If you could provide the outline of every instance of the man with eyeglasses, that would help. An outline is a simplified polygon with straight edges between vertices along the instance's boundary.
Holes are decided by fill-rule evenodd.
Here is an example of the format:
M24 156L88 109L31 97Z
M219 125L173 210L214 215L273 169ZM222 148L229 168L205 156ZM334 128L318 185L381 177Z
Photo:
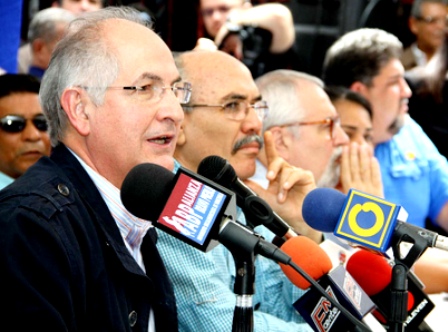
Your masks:
M245 64L251 71L253 77L255 78L270 70L286 66L291 60L287 51L292 47L295 39L295 32L291 11L285 6L278 3L269 3L252 6L251 2L247 0L200 0L200 8L207 37L198 39L198 48L210 48L210 44L234 56ZM212 39L212 43L207 38Z
M445 32L447 28L448 2L445 0L414 0L408 22L410 31L415 35L416 41L405 49L401 57L401 61L405 69L408 70L418 66L425 66L443 43Z
M174 156L179 164L195 172L201 162L206 156L217 155L228 160L239 178L245 181L255 172L255 160L263 148L268 149L269 166L271 183L269 189L257 191L278 214L291 224L297 231L312 238L317 242L321 240L321 233L313 230L306 225L301 217L301 202L308 191L315 188L314 180L310 172L293 167L277 157L270 137L265 137L265 147L261 135L262 122L268 115L268 109L254 82L248 69L235 58L221 51L191 51L178 55L175 59L182 77L194 86L190 102L183 106L185 115ZM223 245L219 245L205 254L165 234L160 234L157 245L174 284L178 309L179 331L216 332L231 332L236 300L234 290L235 266L232 254ZM258 255L255 261L255 293L253 299L254 315L254 331L283 331L309 331L310 327L291 305L304 293L287 279L276 263ZM266 231L262 225L255 229L270 240L274 236ZM241 212L236 219L244 222Z
M0 285L0 319L15 331L45 330L52 331L123 331L178 332L175 298L171 282L156 246L157 234L150 221L136 218L125 209L120 198L120 189L123 181L131 169L140 163L155 163L172 171L174 165L173 154L184 115L180 104L189 102L190 86L182 82L170 51L158 35L150 29L138 11L129 7L110 7L85 14L72 21L67 33L58 44L41 84L40 101L49 124L49 133L53 149L50 157L43 157L9 186L0 191L0 261L2 281ZM29 120L24 130L29 130L37 122Z
M348 145L349 139L340 126L337 113L323 88L323 82L316 77L303 73L290 70L278 70L267 73L255 80L260 92L268 102L273 113L263 123L263 131L269 130L273 136L276 148L280 156L292 165L312 171L318 187L334 187L338 183L340 173L339 164L343 146ZM266 175L266 168L267 162L266 155L262 152L259 156L257 162L257 173L253 179L266 186L268 182Z
M47 122L41 108L38 95L40 84L35 78L29 75L21 74L6 74L0 76L0 189L11 183L20 176L41 157L49 155L51 148L49 136L47 130Z

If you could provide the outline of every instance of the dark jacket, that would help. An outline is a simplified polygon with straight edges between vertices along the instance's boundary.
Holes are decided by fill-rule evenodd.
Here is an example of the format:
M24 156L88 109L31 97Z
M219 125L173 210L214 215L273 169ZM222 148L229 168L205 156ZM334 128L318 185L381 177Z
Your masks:
M48 331L147 331L150 306L154 311L157 332L177 331L177 316L173 289L155 245L156 233L152 227L145 237L141 248L146 270L145 274L129 253L120 234L117 226L99 192L84 169L66 147L60 146L54 149L51 158L43 157L22 176L0 193L0 320L13 331L43 330Z

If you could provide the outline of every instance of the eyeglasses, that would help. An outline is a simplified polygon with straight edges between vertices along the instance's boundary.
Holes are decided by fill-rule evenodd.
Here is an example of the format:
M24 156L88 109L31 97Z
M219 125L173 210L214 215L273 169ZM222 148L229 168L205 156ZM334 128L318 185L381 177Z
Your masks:
M439 17L427 16L425 17L421 16L417 16L416 19L425 23L430 24L435 24L439 23L442 25L448 25L448 18L447 16L443 17Z
M201 12L204 17L208 17L212 16L215 11L217 11L222 14L225 14L229 12L231 8L231 7L223 5L215 8L206 8L201 11Z
M202 104L186 105L183 106L184 110L188 111L192 111L193 108L200 107L213 107L220 108L228 119L240 121L244 120L248 113L250 108L253 108L258 118L262 121L268 116L268 106L266 101L258 101L252 104L246 101L232 101L225 104L219 105Z
M163 86L162 81L154 80L151 84L147 84L142 86L134 86L112 87L108 87L105 89L116 90L127 90L134 91L141 100L146 102L147 101L154 100L156 99L161 100L166 89L170 89L175 95L181 104L187 104L190 100L192 89L190 83L186 82L177 82L170 86ZM92 89L92 87L83 86L82 89Z
M21 132L25 129L28 120L32 122L36 129L42 132L47 131L48 125L44 115L40 114L31 119L28 119L21 116L15 115L8 115L0 119L0 127L4 132L13 133L17 133Z
M340 119L338 118L334 118L328 117L324 119L317 121L301 122L297 122L289 124L283 125L281 127L297 126L306 125L323 125L328 127L330 131L330 136L333 140L335 137L335 125L340 126Z

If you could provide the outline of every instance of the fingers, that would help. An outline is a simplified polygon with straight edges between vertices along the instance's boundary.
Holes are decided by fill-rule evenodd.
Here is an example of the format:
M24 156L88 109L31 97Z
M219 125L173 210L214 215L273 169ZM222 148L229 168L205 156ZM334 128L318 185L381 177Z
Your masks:
M365 181L371 182L372 180L372 156L369 152L369 148L370 148L367 144L363 144L359 146L359 161L360 173L361 181L367 182Z

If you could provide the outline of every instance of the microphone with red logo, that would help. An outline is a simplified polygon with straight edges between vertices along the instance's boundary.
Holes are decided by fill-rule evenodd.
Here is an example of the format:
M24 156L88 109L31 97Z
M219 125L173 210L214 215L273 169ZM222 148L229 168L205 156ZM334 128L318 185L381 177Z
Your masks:
M378 308L372 313L382 324L387 325L390 317L392 301L391 297L392 267L385 257L376 253L362 249L352 254L347 263L347 269L353 277L375 303ZM424 319L434 307L434 305L421 287L421 283L411 271L408 274L408 297L406 318L404 324L406 331L420 331L419 327L422 323Z
M290 261L277 247L235 220L236 208L234 193L201 176L182 167L174 174L167 169L159 165L150 163L145 163L136 166L128 173L122 185L121 192L121 199L125 207L134 215L143 219L152 221L155 226L175 237L202 251L207 252L220 242L232 251L252 252L286 264Z
M295 308L315 331L355 331L359 329L370 330L364 324L360 326L360 320L374 309L375 305L363 290L345 270L343 266L339 266L331 271L332 264L330 259L323 249L310 239L303 236L297 236L286 241L280 248L290 256L293 263L299 266L319 284L326 291L326 297L315 288L311 288L293 304ZM283 271L290 281L298 287L305 290L311 286L310 281L297 274L297 270L293 267L280 264ZM340 310L341 306L353 316L348 315ZM340 306L336 306L329 299L335 300Z
M235 196L232 192L201 176L181 167L175 175L164 167L148 163L135 166L126 176L121 189L121 199L124 205L131 213L140 218L152 221L155 226L184 242L206 253L220 242L231 252L234 258L237 273L234 288L236 299L232 331L237 332L253 331L253 310L252 297L254 293L255 270L254 263L256 253L279 262L289 263L290 257L286 255L277 247L235 220L236 212Z

